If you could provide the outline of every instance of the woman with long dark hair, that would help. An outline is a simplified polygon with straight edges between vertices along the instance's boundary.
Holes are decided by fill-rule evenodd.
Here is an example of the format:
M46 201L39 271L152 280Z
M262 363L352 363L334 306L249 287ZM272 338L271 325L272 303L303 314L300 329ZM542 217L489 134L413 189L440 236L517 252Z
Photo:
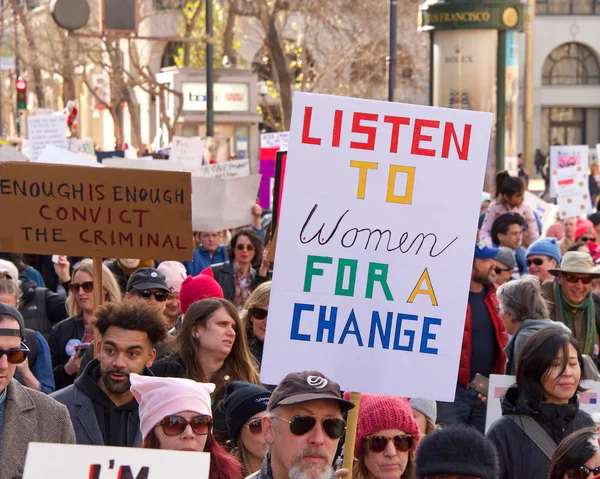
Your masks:
M525 343L517 364L517 383L506 390L501 399L503 417L492 425L487 435L495 444L499 455L501 467L501 479L547 479L551 456L558 444L568 435L582 428L593 426L593 420L587 413L579 409L579 394L583 377L583 359L577 343L568 332L555 328L547 328L534 333Z
M584 428L570 435L562 441L554 453L549 474L548 479L587 479L592 476L600 475L600 448L598 442L598 436L595 428Z
M212 433L212 417L210 393L214 390L214 384L205 384L185 379L175 378L159 378L139 375L132 373L130 376L131 390L139 404L140 426L142 433L144 448L202 452L210 452L210 466L209 479L240 479L241 475L240 465L235 458L227 453L223 446L216 442Z

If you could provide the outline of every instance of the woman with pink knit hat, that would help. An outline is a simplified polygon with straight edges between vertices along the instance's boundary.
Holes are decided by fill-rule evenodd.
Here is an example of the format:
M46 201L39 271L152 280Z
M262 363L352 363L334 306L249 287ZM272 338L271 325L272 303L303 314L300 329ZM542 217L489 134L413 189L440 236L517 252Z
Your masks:
M356 437L355 456L356 460L353 475L354 479L414 479L414 454L419 441L419 429L413 417L410 405L406 399L382 395L362 394L361 399Z
M139 405L140 426L142 434L144 448L202 452L210 453L210 468L209 479L239 479L242 471L237 460L226 452L224 448L215 441L212 432L212 415L210 394L214 391L215 385L211 383L203 383L181 378L162 378L147 376L142 376L132 373L130 376L131 390Z

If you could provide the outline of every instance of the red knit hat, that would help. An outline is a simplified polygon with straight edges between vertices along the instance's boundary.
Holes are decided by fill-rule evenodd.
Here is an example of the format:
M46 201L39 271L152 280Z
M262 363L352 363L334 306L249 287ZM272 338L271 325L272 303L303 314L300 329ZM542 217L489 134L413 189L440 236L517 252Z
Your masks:
M597 237L596 232L594 225L590 220L584 219L580 219L577 223L574 235L575 242L580 237L586 234L590 235L595 238Z
M368 394L361 394L355 449L355 457L359 457L362 447L364 437L388 429L397 429L414 436L413 451L416 450L420 436L418 427L412 415L412 411L409 404L408 400L398 397ZM349 397L349 393L345 393Z
M179 295L180 305L181 312L185 314L190 306L197 301L209 298L224 298L223 290L222 289L215 279L208 275L202 273L194 277L189 276L183 281Z

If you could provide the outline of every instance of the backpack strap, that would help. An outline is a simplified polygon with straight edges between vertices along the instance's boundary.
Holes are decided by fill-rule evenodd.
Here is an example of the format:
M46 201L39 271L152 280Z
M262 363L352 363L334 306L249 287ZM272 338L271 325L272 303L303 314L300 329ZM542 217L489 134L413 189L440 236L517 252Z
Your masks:
M557 447L556 443L540 425L529 415L510 415L509 417L534 443L544 454L551 462L554 453Z

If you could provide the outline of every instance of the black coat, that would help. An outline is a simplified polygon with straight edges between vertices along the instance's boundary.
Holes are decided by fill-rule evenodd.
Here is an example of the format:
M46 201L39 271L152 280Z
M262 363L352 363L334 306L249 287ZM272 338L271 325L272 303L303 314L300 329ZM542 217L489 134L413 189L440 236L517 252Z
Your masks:
M517 386L513 384L501 398L501 404L503 417L495 422L488 431L487 437L493 441L497 449L500 461L501 471L500 479L547 479L549 470L550 461L538 447L520 428L508 415L528 415L535 419L557 444L571 433L586 427L594 426L594 422L588 413L579 409L578 397L573 398L570 403L565 405L545 404L524 399L519 393Z
M210 266L214 275L214 278L223 290L224 298L233 302L235 295L235 281L233 269L233 265L229 262L228 262ZM251 286L252 291L261 284L270 280L269 275L262 277L257 274L255 276Z
M40 287L37 283L22 275L20 277L22 294L20 310L24 316L26 327L39 331L48 339L52 326L67 318L68 314L66 308L66 296L57 294L48 289ZM44 297L45 311L45 317L41 317L37 316L34 310L38 309L36 305L36 290L41 290L45 291Z
M49 341L54 375L57 391L70 385L75 381L76 375L70 376L64 369L65 364L69 361L70 357L65 351L65 347L68 341L72 339L83 339L85 332L85 326L82 316L66 318L53 327Z

